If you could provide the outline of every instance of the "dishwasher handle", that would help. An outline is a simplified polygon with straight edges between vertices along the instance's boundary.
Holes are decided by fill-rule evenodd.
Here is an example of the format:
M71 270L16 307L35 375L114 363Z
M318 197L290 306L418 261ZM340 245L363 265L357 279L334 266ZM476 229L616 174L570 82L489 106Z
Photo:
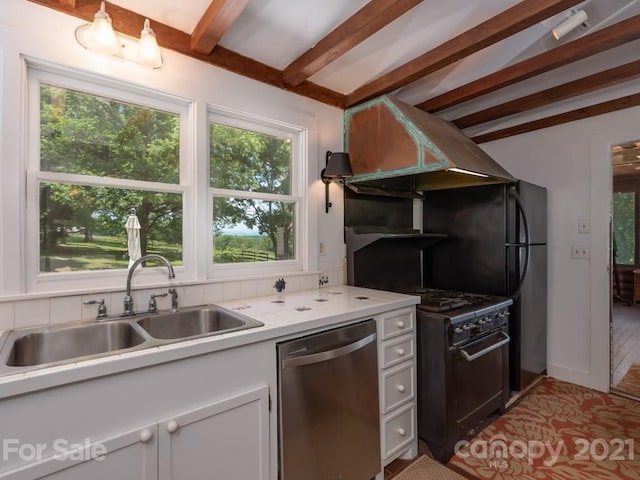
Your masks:
M317 363L333 359L349 354L358 350L375 341L376 339L376 333L373 333L365 337L354 342L341 347L311 354L287 359L282 361L282 369L293 368L305 365Z

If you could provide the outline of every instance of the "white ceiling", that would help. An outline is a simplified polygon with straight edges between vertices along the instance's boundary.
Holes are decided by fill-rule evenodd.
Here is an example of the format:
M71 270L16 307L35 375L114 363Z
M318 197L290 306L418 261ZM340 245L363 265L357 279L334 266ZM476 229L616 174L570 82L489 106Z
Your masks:
M313 82L339 92L347 94L371 80L397 67L516 4L518 0L425 0L408 12L357 46L310 78ZM368 0L252 0L219 43L226 48L281 70L366 4ZM503 67L517 60L531 56L640 12L640 0L587 0L580 5L589 15L591 28L587 31L578 30L558 42L551 37L550 30L564 18L563 14L547 20L480 52L449 68L404 89L401 95L406 102L416 96L415 102L425 100L425 93L441 93ZM190 34L212 0L191 0L180 2L173 0L110 0L116 4L149 17Z
M349 94L361 86L417 57L516 4L520 0L424 0L415 7L313 75L309 81L344 94ZM223 47L280 70L284 69L299 56L365 5L369 0L250 0L248 5L219 43ZM408 103L415 104L473 81L513 64L640 13L640 0L586 0L575 7L584 9L589 16L588 29L578 28L559 41L552 38L551 29L567 17L569 12L559 14L465 58L460 61L395 91L393 95ZM620 64L629 58L638 60L639 40L623 46L552 71L493 93L491 104L544 89ZM171 26L190 35L212 0L109 0L114 3L152 19ZM443 118L453 119L461 111L475 110L483 105L484 97L479 98L438 113ZM495 126L495 122L472 130L482 131Z

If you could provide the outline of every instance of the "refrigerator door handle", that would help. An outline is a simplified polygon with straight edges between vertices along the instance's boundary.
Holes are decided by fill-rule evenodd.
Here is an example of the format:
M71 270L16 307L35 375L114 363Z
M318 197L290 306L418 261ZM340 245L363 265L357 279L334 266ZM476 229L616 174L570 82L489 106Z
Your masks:
M520 295L523 284L528 272L530 256L530 246L529 223L520 197L515 187L509 188L509 195L514 198L517 210L521 215L525 239L523 247L525 248L525 254L524 265L516 288L512 295L513 299L517 299Z

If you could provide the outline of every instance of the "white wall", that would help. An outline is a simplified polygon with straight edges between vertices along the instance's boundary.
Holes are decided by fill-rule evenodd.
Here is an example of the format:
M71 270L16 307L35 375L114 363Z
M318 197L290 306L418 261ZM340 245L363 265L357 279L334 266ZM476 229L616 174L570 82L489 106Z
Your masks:
M22 203L15 200L24 197L23 167L28 145L23 141L25 120L24 94L25 74L24 57L107 76L189 99L194 101L194 115L200 120L205 120L207 103L309 128L312 148L309 154L309 181L312 199L318 213L310 221L309 247L314 253L310 263L313 268L305 278L293 278L287 286L296 289L317 285L318 271L327 271L331 284L342 283L342 264L345 251L342 230L342 193L339 186L331 184L331 199L334 205L329 214L324 213L324 187L319 180L319 173L324 164L326 150L343 151L343 130L342 111L309 99L240 76L167 50L163 50L164 66L158 70L147 70L129 62L97 56L81 47L74 39L74 30L84 21L23 0L2 0L0 11L0 176L0 228L22 229L23 216ZM24 272L23 238L16 236L7 242L0 233L0 329L12 324L6 319L15 316L19 301L11 308L5 301L25 300L23 282L16 283L15 278ZM270 279L263 279L262 283L235 282L234 286L217 285L219 297L246 296L265 293ZM196 156L208 155L201 142L193 141ZM51 318L55 317L52 305L45 306L38 300L41 313L48 309ZM317 255L318 240L324 242L325 254ZM200 286L196 298L201 299L205 290ZM81 311L75 302L74 311ZM207 132L195 132L198 136Z
M607 269L609 256L609 225L612 184L610 150L612 145L625 141L640 139L640 108L636 107L480 145L516 177L548 187L548 322L548 371L552 376L605 391L609 388L609 276ZM580 260L571 258L571 245L590 247L590 260ZM591 219L591 234L578 233L578 219Z

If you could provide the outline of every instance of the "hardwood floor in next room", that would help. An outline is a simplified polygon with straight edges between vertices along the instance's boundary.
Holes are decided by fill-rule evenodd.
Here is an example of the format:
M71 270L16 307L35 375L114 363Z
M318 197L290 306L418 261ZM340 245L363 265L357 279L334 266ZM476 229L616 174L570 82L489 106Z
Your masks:
M640 305L633 307L620 304L613 304L613 341L612 345L613 379L612 386L615 388L628 371L630 366L634 363L640 363Z

